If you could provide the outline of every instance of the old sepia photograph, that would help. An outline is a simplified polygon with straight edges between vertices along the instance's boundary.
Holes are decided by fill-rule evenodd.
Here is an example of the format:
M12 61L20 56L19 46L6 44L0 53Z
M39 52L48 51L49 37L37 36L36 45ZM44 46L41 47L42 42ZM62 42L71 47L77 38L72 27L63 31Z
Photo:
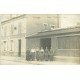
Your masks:
M0 65L36 65L57 65L61 64L68 65L68 64L72 65L76 64L76 65L80 64L80 14L0 14Z
M1 0L0 3L0 80L50 80L80 80L80 0Z

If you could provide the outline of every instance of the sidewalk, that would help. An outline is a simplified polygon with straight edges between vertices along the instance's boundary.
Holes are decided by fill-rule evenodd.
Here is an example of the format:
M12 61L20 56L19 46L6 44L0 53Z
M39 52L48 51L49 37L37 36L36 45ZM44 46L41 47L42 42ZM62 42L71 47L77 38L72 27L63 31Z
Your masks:
M25 62L26 61L25 58L20 57L8 56L0 56L0 59L3 60L10 61L21 62L21 61Z
M0 56L0 59L3 60L10 61L19 62L20 63L21 62L22 63L35 65L74 65L78 63L65 62L64 60L64 62L62 61L26 61L25 58L19 57L6 56Z

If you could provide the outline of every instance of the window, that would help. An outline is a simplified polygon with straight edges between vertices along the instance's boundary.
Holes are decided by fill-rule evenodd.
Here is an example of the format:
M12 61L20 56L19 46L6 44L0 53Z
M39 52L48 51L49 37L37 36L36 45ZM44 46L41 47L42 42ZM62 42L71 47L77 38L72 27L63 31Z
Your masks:
M11 43L11 52L13 49L13 41L12 39L10 45Z
M11 25L11 35L13 35L13 25Z
M7 44L5 40L4 43L4 51L6 51Z
M16 28L18 27L14 27L14 30L18 29Z
M22 23L19 23L18 26L18 34L21 34L21 31Z

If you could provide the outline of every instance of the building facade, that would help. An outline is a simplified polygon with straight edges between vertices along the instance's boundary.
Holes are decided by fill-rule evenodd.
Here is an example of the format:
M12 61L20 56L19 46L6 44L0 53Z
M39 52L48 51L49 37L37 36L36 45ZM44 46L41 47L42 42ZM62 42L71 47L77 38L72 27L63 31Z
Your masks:
M80 54L80 52L79 48L80 49L79 45L80 41L80 37L79 34L80 36L79 30L80 32L80 15L78 14L73 15L73 14L68 15L66 14L33 14L35 15L31 14L24 14L18 15L20 14L12 15L14 14L10 15L3 15L3 18L1 22L1 54L3 55L14 56L25 57L26 53L25 55L27 49L30 49L40 47L38 48L43 47L45 49L47 46L49 50L51 47L56 51L56 55L54 56L69 56L73 57L72 56L76 58L76 57L80 57L79 52Z
M60 60L65 62L66 61L80 63L80 27L74 27L76 28L71 28L59 29L55 29L51 31L49 31L39 32L38 34L27 37L26 36L26 40L28 40L29 46L29 48L33 48L32 46L35 45L34 47L35 48L39 47L40 49L42 46L45 51L46 47L50 50L50 48L52 48L54 52L55 60L59 60L60 62Z
M45 14L47 15L36 15L38 14L34 15L28 15L25 14L21 15L3 15L3 19L1 23L1 54L4 55L19 56L25 56L26 50L27 48L31 48L29 45L28 40L25 39L25 36L28 36L36 34L38 32L40 32L46 30L51 30L49 29L53 28L51 29L56 28L60 27L58 26L59 24L58 19L58 15L55 14L51 15L47 14L49 15ZM34 47L34 46L35 45L31 46ZM36 45L37 47L37 44Z

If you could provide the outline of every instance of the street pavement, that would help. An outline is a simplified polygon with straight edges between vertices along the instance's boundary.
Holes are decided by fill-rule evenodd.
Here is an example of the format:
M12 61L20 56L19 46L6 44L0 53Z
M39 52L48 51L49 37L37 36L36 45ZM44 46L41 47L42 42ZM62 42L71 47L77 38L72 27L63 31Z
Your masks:
M26 61L25 58L19 57L5 56L0 56L0 65L73 65L78 63L72 63L60 61Z

